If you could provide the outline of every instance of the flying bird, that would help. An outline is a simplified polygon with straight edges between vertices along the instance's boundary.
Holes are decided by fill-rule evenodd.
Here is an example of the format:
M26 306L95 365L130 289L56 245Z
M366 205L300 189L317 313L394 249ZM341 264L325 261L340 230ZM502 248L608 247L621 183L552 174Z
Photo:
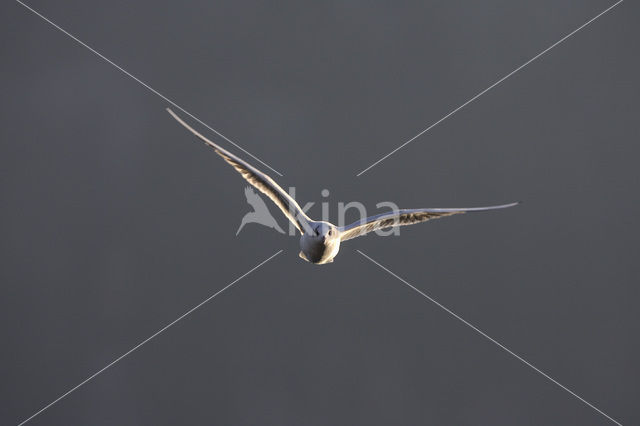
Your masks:
M377 230L391 227L414 224L434 219L463 213L501 209L516 206L518 202L492 206L468 208L439 208L401 209L365 218L343 227L338 227L327 221L316 221L309 218L296 201L271 178L248 163L209 140L187 124L168 107L168 112L182 125L209 146L238 172L246 180L253 186L272 200L293 224L301 234L299 256L306 261L316 264L330 264L338 253L341 242L355 238Z
M274 219L262 198L254 191L252 187L248 186L245 189L245 196L248 204L249 204L253 207L254 211L246 213L241 221L241 223L236 233L237 236L246 223L257 223L274 229L280 233L284 234L285 233Z

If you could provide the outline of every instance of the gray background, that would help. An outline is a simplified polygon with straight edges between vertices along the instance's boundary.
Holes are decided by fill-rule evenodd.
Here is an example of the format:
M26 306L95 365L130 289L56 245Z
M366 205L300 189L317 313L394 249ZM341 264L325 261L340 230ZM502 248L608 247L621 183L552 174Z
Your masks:
M361 249L621 422L639 425L638 217L640 210L638 191L638 5L629 0L363 176L355 174L613 3L605 1L323 2L76 2L29 1L32 6L283 173L282 186L296 185L299 202L321 201L320 190L328 187L333 220L338 201L358 200L373 208L378 201L393 200L403 207L479 205L524 200L523 206L505 211L449 218L402 230L401 238L368 237L346 243L333 265L318 267L299 260L297 240L253 224L234 237L242 215L247 212L242 181L231 168L177 125L165 112L166 103L16 3L3 2L1 16L0 275L0 424L16 424L282 247L284 253L32 421L36 424L390 425L608 424L605 418L495 346L355 252ZM310 212L319 217L319 203Z

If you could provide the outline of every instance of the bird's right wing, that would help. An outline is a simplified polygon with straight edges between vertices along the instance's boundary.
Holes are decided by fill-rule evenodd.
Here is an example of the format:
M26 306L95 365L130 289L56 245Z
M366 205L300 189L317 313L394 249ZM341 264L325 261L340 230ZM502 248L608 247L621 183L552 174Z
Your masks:
M484 207L464 208L435 208L394 210L390 212L377 215L366 218L343 227L339 228L341 241L347 240L381 229L405 225L410 225L442 217L469 212L473 212L507 208L518 204L517 202L508 204Z
M293 198L286 192L270 177L228 151L209 140L186 123L169 108L166 109L177 121L214 150L219 155L227 162L232 165L237 172L253 186L272 200L295 226L302 234L306 230L310 230L310 224L311 220L304 212Z

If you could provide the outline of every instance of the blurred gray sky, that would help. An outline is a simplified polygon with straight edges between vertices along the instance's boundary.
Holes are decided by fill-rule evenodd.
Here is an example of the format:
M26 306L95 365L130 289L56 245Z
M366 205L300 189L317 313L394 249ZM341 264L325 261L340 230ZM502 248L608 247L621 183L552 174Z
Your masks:
M1 281L0 424L16 424L281 248L286 251L163 334L33 420L32 424L418 425L607 424L605 418L513 358L357 254L361 249L624 424L639 424L640 360L638 297L638 95L638 5L629 0L359 178L355 174L612 4L606 1L362 2L49 2L33 0L30 5L284 174L276 180L285 187L295 185L300 203L322 200L320 191L328 187L334 215L338 202L395 200L401 207L440 207L525 201L518 209L448 218L403 230L400 238L367 237L345 243L334 264L318 268L297 258L298 240L254 224L234 234L247 207L241 177L166 115L165 102L16 3L2 4L0 151L0 277ZM202 132L239 155L239 151L199 125ZM321 216L319 202L310 213Z

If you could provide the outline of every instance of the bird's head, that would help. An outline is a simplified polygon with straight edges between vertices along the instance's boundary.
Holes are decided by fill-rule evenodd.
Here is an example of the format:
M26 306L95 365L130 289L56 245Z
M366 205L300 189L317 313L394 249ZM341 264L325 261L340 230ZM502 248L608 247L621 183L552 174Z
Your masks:
M335 226L328 222L320 221L321 222L316 222L312 228L315 234L314 237L315 237L324 241L330 241L339 238L339 234L338 230Z

